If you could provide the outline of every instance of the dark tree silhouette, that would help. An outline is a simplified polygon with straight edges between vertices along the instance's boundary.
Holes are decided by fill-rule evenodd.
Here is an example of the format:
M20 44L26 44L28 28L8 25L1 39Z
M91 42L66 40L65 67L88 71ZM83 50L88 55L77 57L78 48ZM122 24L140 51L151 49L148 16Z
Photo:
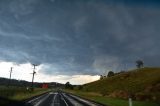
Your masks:
M100 80L104 79L105 78L107 77L104 75L100 75Z
M142 68L144 64L142 60L137 60L136 63L137 68Z
M103 75L100 75L100 80L104 79L103 78Z
M73 85L70 84L70 82L66 82L65 87L67 89L73 89Z
M114 72L113 71L109 71L107 77L109 77L114 76Z

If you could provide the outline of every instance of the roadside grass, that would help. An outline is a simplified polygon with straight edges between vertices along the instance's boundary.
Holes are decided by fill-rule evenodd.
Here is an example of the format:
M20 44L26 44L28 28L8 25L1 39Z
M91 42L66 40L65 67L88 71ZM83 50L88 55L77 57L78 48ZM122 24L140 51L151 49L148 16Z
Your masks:
M19 101L27 99L38 95L42 94L46 92L51 91L51 89L47 89L37 88L32 92L22 92L15 95L10 98L13 100L19 100Z
M129 106L128 100L117 99L113 98L101 97L94 97L91 99L97 102L99 102L106 105L113 106ZM133 106L159 106L159 105L153 102L145 101L147 102L141 101L133 101Z
M127 72L123 73L110 77L108 77L102 80L100 80L86 84L83 85L83 89L84 91L97 92L107 94L107 93L111 93L115 91L120 90L128 91L134 93L141 92L150 87L155 88L160 82L160 68L140 68L142 69L131 70ZM157 93L156 91L153 92Z
M76 91L74 90L75 91L71 90L64 90L67 92L74 94L83 98L85 98L89 100L92 100L96 102L101 103L108 106L126 106L130 105L128 104L128 100L121 99L115 98L111 98L103 96L101 96L101 94L89 92ZM133 106L159 106L157 103L150 101L133 101Z
M46 92L51 91L51 89L45 89L39 88L35 88L33 92L29 90L28 90L24 87L13 87L15 86L10 87L0 86L0 97L7 98L7 99L21 101L32 97Z
M104 96L107 95L108 95L111 97L118 98L127 99L129 95L133 95L131 96L135 99L133 100L144 101L150 100L153 101L160 101L160 68L146 67L144 68L131 70L129 71L120 73L115 75L111 77L107 77L101 80L99 80L89 83L82 85L82 88L79 90L86 92L95 92L100 94ZM76 91L76 88L75 89Z
M48 92L52 90L50 89L45 89L39 88L35 88L34 91L28 90L24 87L16 87L14 86L10 87L12 86L8 87L4 86L0 86L0 106L8 106L8 105L10 106L10 104L14 104L17 103L15 104L23 103L23 101L33 97L36 96L37 96L46 92Z

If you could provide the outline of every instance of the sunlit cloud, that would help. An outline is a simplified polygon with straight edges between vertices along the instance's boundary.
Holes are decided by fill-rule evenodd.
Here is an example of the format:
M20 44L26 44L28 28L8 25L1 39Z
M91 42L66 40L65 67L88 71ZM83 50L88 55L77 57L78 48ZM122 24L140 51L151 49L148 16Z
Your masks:
M43 65L40 65L36 67L35 82L57 82L65 84L67 82L69 82L73 84L82 84L94 81L99 79L99 76L83 75L74 75L70 76L66 75L56 75L52 74L52 75L41 73L40 69L41 70L43 70ZM22 80L31 81L32 79L33 68L32 64L28 63L22 64L18 64L10 62L0 62L0 77L2 77L9 78L11 66L13 68L12 71L12 79Z

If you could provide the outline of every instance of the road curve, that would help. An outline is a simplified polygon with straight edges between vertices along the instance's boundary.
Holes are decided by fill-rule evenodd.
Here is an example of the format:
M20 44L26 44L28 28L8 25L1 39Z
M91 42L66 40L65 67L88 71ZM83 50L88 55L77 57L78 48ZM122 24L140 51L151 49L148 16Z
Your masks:
M100 104L99 104L86 100L74 95L66 93L60 92L49 92L49 93L39 96L31 100L27 101L26 100L25 106L104 106Z

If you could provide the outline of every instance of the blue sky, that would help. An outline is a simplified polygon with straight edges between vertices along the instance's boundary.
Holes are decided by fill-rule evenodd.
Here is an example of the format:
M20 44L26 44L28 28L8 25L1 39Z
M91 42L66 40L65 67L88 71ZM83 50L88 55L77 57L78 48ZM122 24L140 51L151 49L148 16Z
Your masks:
M159 66L160 50L160 41L159 43L160 35L160 2L155 0L90 0L24 0L26 1L18 0L0 0L0 61L17 64L24 64L33 63L41 65L41 70L38 72L44 75L51 75L55 76L59 75L63 75L72 77L78 75L90 75L90 77L102 74L110 70L117 71L135 68L135 62L138 58L144 61L145 66Z

